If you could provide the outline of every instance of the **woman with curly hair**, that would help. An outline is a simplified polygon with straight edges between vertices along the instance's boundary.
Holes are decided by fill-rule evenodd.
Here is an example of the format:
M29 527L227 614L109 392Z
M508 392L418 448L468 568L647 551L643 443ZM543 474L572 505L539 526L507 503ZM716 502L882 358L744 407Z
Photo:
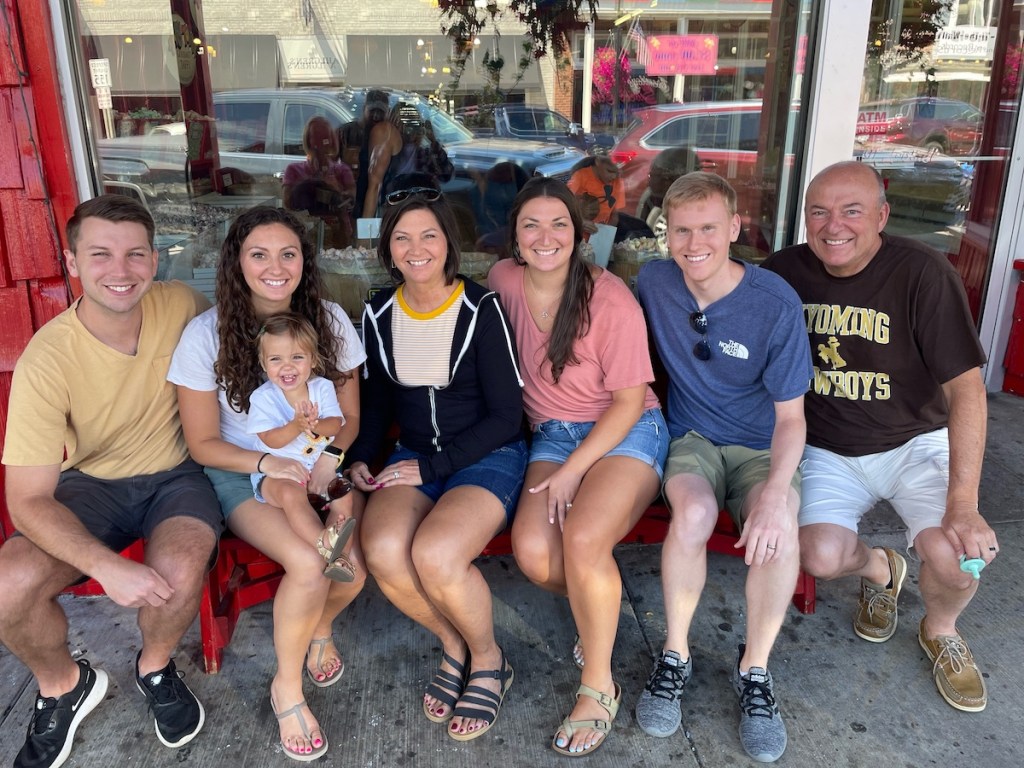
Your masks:
M524 408L533 432L528 468L512 531L512 543L517 563L530 580L549 591L567 595L579 635L572 657L583 672L573 709L555 732L551 747L560 754L575 757L589 754L604 743L621 701L621 689L612 679L611 658L621 602L621 579L612 548L628 533L657 494L668 447L668 431L656 397L649 385L654 379L642 310L620 278L584 260L580 254L583 222L576 198L565 184L552 178L533 178L523 187L512 206L513 258L499 262L489 271L488 286L498 291L514 328L522 366Z
M340 306L322 299L323 291L314 248L306 237L304 225L289 211L259 205L235 218L221 249L216 286L217 306L196 317L186 328L173 357L168 377L177 387L182 426L191 455L205 467L218 494L229 530L282 565L285 572L274 600L274 644L278 670L271 684L271 704L280 722L281 740L286 756L307 761L326 753L327 742L302 695L302 670L320 688L337 682L343 672L344 664L332 640L332 621L358 594L365 579L357 542L349 555L359 575L349 584L324 579L324 560L314 544L296 535L282 510L255 500L249 475L257 471L272 478L304 484L310 494L323 494L359 430L359 396L355 373L366 357L350 320ZM309 472L300 462L257 451L246 427L251 394L265 381L255 342L267 317L289 311L307 320L316 332L318 355L336 389L345 422ZM358 499L352 515L360 517Z

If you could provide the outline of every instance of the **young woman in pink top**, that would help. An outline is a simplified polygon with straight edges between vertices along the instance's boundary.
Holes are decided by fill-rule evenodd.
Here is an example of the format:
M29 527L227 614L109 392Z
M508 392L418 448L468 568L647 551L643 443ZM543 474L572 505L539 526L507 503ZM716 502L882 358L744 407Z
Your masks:
M658 492L669 436L657 399L648 384L654 380L643 313L630 291L619 278L581 259L582 220L576 199L563 182L537 177L526 184L515 201L510 218L514 226L513 258L494 265L489 276L489 286L499 292L517 335L524 386L524 406L534 434L527 473L511 536L519 568L538 586L568 596L580 638L572 652L583 672L575 706L553 735L552 748L561 755L584 756L602 745L619 706L622 691L612 678L611 659L621 601L621 578L611 550L631 529Z

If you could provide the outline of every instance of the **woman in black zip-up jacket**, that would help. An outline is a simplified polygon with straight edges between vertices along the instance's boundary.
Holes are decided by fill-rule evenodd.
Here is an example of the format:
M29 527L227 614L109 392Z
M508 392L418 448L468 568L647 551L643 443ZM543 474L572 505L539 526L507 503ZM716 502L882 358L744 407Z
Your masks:
M443 645L442 661L424 696L423 711L431 721L448 724L448 735L462 741L480 736L493 725L514 673L494 637L490 589L473 562L493 536L511 523L525 472L527 454L522 435L522 393L514 336L496 295L458 274L459 258L453 214L435 189L416 188L389 194L381 226L380 259L400 284L373 297L362 317L363 339L368 355L363 382L360 435L349 451L353 484L369 494L361 535L366 566L393 605L437 636ZM400 441L380 472L373 476L367 464L378 454L391 424L397 423Z

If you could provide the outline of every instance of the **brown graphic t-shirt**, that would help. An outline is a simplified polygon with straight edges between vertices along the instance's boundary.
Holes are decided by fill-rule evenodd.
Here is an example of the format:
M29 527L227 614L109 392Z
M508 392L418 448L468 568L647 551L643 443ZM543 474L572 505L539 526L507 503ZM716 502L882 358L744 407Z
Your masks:
M923 433L947 426L948 411L941 385L986 361L968 306L961 279L945 257L914 240L884 235L882 247L863 271L849 278L831 277L805 243L775 253L763 266L784 277L802 299L814 365L814 381L806 402L808 444L848 456L860 456L890 450Z

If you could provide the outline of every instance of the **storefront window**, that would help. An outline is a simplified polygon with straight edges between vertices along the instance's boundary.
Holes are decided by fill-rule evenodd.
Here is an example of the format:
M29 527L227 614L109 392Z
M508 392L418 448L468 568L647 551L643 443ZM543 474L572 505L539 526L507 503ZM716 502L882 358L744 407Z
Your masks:
M933 2L874 0L867 49L855 155L877 168L885 180L892 210L887 231L923 241L945 253L962 274L975 320L979 318L993 247L1013 135L1020 104L1021 6L993 0Z
M372 236L378 200L360 201L366 175L363 121L378 108L401 129L403 144L420 148L399 171L425 173L445 194L457 214L466 271L480 280L508 245L507 214L518 189L534 173L568 179L597 151L609 152L620 167L627 193L614 203L620 210L613 261L656 256L657 201L646 192L659 172L657 157L677 156L667 173L700 168L726 176L739 191L745 230L737 254L756 260L784 242L794 217L788 203L795 174L803 75L811 2L607 2L588 34L578 33L569 55L530 58L528 29L509 19L470 42L467 66L456 84L451 67L453 42L441 33L440 13L429 1L297 2L209 0L57 0L72 29L98 189L130 194L146 202L157 220L162 277L186 279L208 290L220 243L235 212L253 204L283 205L300 212L319 246L331 289L355 318L367 293L387 278L375 263ZM357 186L346 189L342 175L286 184L289 165L313 165L311 143L332 163L348 164ZM617 86L606 77L618 51L623 55ZM792 16L772 18L775 6ZM616 270L628 279L633 266Z

